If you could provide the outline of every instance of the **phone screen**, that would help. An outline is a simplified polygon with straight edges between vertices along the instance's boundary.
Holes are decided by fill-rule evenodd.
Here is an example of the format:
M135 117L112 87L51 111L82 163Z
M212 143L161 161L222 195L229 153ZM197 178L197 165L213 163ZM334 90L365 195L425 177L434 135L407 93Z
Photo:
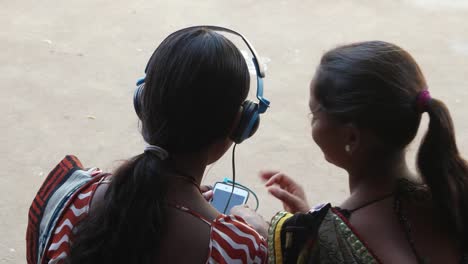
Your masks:
M219 212L223 213L224 210L227 202L231 193L231 192L226 191L218 189L217 188L214 192L212 203L213 207L215 207ZM246 198L247 197L234 193L233 193L230 201L225 212L225 213L229 213L232 207L243 204L245 202Z

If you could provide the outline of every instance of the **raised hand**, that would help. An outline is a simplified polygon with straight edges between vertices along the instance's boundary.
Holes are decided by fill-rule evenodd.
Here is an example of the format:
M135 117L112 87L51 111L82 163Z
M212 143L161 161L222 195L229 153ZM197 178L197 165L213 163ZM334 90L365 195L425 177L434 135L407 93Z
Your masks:
M259 173L262 180L266 181L265 186L268 187L268 192L278 199L283 202L283 206L285 210L291 213L302 212L306 212L310 210L305 193L302 187L298 184L291 178L285 174L277 171L263 171Z

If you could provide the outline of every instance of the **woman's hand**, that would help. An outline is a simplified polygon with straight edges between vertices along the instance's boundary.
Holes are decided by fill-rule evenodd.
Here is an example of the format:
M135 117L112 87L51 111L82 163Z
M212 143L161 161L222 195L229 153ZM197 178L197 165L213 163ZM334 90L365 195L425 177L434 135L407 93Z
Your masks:
M263 218L262 216L257 213L252 209L246 205L240 205L233 207L230 212L233 215L238 216L242 218L253 228L261 235L265 238L267 238L269 225Z
M199 187L202 194L205 199L205 200L209 202L212 199L213 195L213 187L209 185L203 185Z
M302 187L293 180L288 176L282 173L275 171L260 171L260 176L265 182L266 180L265 186L268 187L268 192L278 199L283 202L283 206L285 210L291 213L302 212L307 212L310 210L305 193Z

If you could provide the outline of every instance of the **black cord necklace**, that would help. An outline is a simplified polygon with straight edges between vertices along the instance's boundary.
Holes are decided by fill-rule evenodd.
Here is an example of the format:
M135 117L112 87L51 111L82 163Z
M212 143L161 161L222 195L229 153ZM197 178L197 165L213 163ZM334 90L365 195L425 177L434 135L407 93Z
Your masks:
M386 199L393 196L394 194L394 192L390 193L372 200L368 201L361 205L355 208L348 210L347 211L351 214L355 212L356 211L368 206Z
M174 173L178 174L174 176L176 178L184 181L191 184L196 187L199 192L202 193L200 186L200 185L195 179L195 178L188 174L175 169L174 168Z
M390 197L395 196L393 208L395 214L398 218L401 225L405 233L406 238L410 246L412 251L416 258L418 263L423 264L427 263L424 258L420 255L416 249L415 243L411 235L412 231L411 229L411 225L408 219L405 215L402 209L400 197L399 199L398 195L393 192L383 196L367 202L355 208L350 210L345 210L348 212L349 216L356 211L363 208L386 199Z
M404 232L409 245L416 259L419 264L424 264L429 263L427 259L420 255L416 248L416 244L413 238L412 233L412 228L411 224L402 207L402 202L399 194L408 193L415 193L415 189L408 189L414 186L409 186L407 181L402 180L399 184L397 191L367 202L353 209L349 210L344 210L350 215L354 212L365 207L393 196L395 197L394 199L393 210L399 221L400 225ZM459 263L464 264L468 264L468 253L463 253Z

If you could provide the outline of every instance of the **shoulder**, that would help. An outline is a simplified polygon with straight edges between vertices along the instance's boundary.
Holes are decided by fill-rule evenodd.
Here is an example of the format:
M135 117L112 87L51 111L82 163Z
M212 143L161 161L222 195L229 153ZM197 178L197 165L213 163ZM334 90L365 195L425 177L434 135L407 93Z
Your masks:
M321 204L314 207L307 213L299 213L293 214L286 212L279 212L273 217L271 221L269 233L272 231L279 231L287 227L294 227L301 228L312 231L316 230L320 225L323 219L328 212L331 208L331 206L328 202L328 204Z
M241 243L243 242L250 243L250 242L254 244L255 248L261 245L266 245L266 240L262 236L249 225L246 223L242 217L231 215L221 215L213 221L212 226L213 231L219 234L222 233L226 235L230 235L233 242L237 242Z
M316 239L320 227L326 215L330 212L331 206L330 204L323 204L314 207L309 212L292 214L287 212L279 212L272 218L268 234L268 248L270 256L270 263L279 263L288 262L292 259L296 259L301 251L306 246L312 247ZM289 259L282 259L287 255Z
M242 219L241 217L232 215L220 215L212 222L210 260L216 263L224 263L221 259L228 263L235 262L235 260L240 260L244 263L266 263L267 259L267 245L266 240Z

